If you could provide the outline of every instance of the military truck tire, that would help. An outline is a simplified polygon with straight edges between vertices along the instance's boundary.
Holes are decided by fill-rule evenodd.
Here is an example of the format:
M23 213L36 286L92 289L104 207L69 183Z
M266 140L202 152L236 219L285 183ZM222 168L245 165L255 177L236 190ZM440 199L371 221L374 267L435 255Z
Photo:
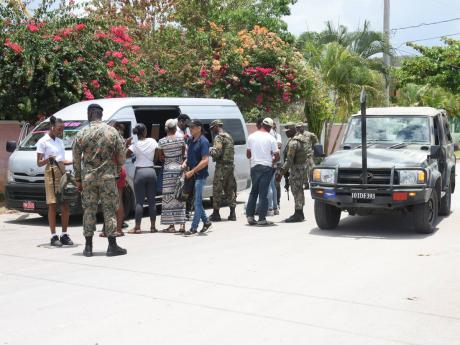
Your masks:
M450 183L446 190L446 192L443 198L441 198L441 200L439 208L439 215L442 216L447 216L450 214L451 210L451 188Z
M433 233L438 212L438 208L437 195L434 189L429 199L426 203L415 205L413 211L414 225L416 232L423 234L429 234Z
M315 220L319 228L325 230L330 230L334 229L338 226L340 219L341 214L341 210L336 207L322 202L318 200L315 200L314 207Z

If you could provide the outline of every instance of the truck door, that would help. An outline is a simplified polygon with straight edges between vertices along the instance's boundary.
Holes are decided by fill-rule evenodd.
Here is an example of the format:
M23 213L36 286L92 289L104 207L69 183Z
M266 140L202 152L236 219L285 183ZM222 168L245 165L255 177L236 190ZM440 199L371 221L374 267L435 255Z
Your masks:
M438 167L440 172L442 176L442 187L443 191L447 181L447 173L446 175L447 167L446 160L447 156L446 145L447 143L442 120L440 113L437 116L433 118L434 122L435 132L435 144L440 146L439 156L437 160L438 160Z

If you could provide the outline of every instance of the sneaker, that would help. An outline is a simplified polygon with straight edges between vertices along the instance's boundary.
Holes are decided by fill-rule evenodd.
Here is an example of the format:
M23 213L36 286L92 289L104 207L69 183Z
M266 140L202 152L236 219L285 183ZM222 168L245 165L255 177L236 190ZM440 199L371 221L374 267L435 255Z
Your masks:
M53 246L58 247L62 247L62 245L63 245L59 239L60 238L56 235L55 235L51 238L50 245Z
M204 223L202 228L200 232L200 233L204 233L212 226L212 222L208 221L207 223Z
M273 209L269 209L267 212L267 216L274 216L274 212Z
M260 226L268 226L273 224L273 223L268 221L265 219L263 220L261 220L257 221L257 225Z
M256 225L257 223L254 218L255 217L247 217L247 221L249 225Z
M276 209L274 209L274 215L279 215L280 213L278 208Z
M193 235L197 233L197 229L191 228L183 233L185 234L183 235L188 236Z
M74 245L73 241L72 241L68 235L69 234L63 233L65 234L62 234L60 238L60 243L61 241L62 245Z

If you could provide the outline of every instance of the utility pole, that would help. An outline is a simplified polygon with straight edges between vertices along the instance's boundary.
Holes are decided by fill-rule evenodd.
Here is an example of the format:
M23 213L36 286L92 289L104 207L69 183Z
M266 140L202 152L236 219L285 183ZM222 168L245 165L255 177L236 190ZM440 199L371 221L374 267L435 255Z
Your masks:
M384 52L383 57L385 69L386 70L385 75L385 105L388 107L390 104L390 54L389 56L390 42L390 0L384 0L384 13L383 28L384 48Z

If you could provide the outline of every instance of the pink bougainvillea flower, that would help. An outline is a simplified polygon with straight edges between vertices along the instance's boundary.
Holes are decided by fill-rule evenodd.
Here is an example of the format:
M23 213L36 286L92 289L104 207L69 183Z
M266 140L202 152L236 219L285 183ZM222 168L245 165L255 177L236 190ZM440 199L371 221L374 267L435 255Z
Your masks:
M77 59L78 62L82 62L85 61L85 58L81 56L80 55Z
M15 54L21 54L23 51L24 50L19 44L11 42L9 38L6 38L4 45L12 49Z
M71 28L64 28L61 32L63 33L61 34L65 37L68 37L73 31L73 29Z
M107 67L111 68L114 67L115 64L114 61L111 60L107 62Z
M258 96L257 94L256 101L256 102L258 105L262 104L263 100L263 96L264 95L260 94Z
M88 100L92 100L94 99L94 95L92 93L88 88L86 84L83 84L83 93L86 99Z
M108 57L112 55L112 51L106 51L105 53L105 57Z
M121 63L125 65L128 64L129 60L127 58L123 58L121 61Z
M86 25L83 23L79 23L75 25L75 30L80 31L85 29Z
M138 45L132 45L134 46L130 46L132 47L130 48L132 52L137 52L142 48Z
M200 75L202 78L206 78L208 77L208 73L207 71L203 66L200 71Z
M31 23L27 25L27 30L31 32L35 32L39 31L39 27L35 24L33 23Z
M96 80L92 80L91 83L92 86L97 89L100 88L100 83Z
M62 41L62 37L58 35L56 35L53 37L53 41L57 42Z
M121 85L119 83L115 83L113 86L113 88L120 96L123 93Z
M100 39L102 38L106 38L108 37L107 34L100 32L99 32L95 34L96 38Z
M288 92L284 92L282 96L283 101L285 102L289 102L290 100L290 94Z
M266 68L258 67L257 66L256 71L260 73L264 76L266 76L270 74L273 70L272 68Z
M113 79L116 78L117 75L116 74L114 71L109 70L108 72L108 76Z
M144 70L140 70L139 73L140 76L145 76L145 71Z
M116 57L117 58L122 59L123 57L123 53L118 51L114 51L113 53L112 51L112 56Z
M167 70L163 69L159 69L159 71L158 71L160 75L163 75L167 73Z

